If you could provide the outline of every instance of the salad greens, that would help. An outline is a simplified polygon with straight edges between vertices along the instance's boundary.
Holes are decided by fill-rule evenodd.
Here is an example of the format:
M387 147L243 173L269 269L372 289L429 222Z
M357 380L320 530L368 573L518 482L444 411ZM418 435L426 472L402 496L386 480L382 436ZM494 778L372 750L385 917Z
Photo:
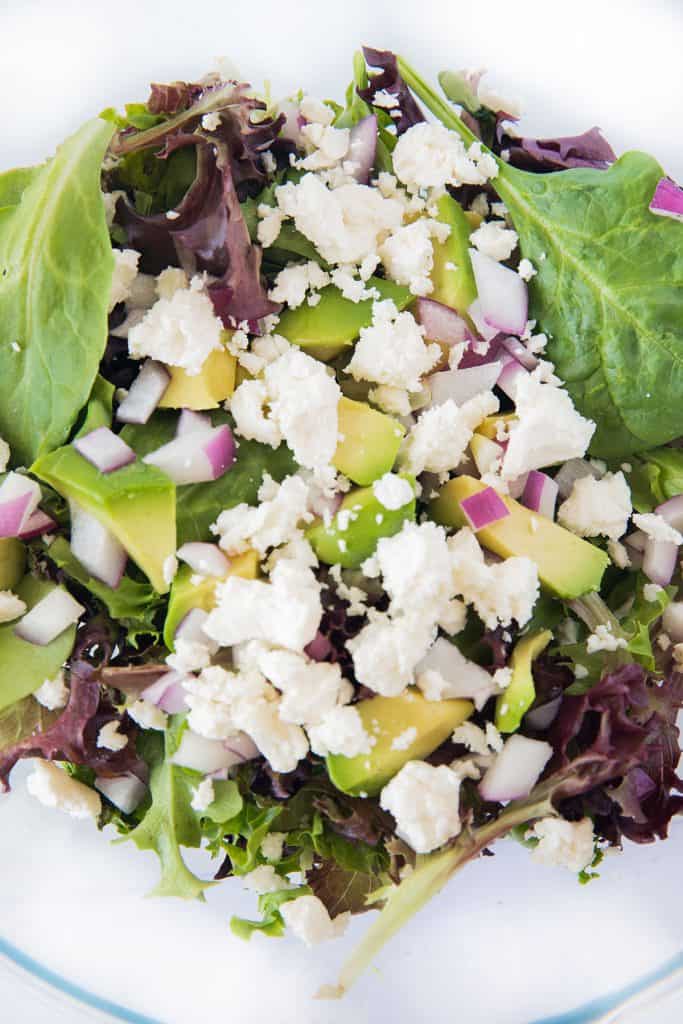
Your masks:
M596 127L578 136L535 140L516 132L514 106L481 91L479 73L442 72L444 99L390 50L357 52L343 104L298 93L275 104L214 73L197 82L153 83L149 99L90 121L45 164L0 174L0 788L24 757L58 763L60 770L35 768L30 791L52 807L100 806L96 824L158 857L160 877L153 894L204 900L222 880L235 877L257 895L258 916L230 919L235 936L295 934L309 943L340 935L350 915L375 910L375 920L327 996L346 992L393 934L498 839L512 835L538 863L564 866L585 883L609 848L664 839L683 802L677 713L683 704L683 606L679 555L683 537L683 375L681 360L683 193L645 153L616 155Z

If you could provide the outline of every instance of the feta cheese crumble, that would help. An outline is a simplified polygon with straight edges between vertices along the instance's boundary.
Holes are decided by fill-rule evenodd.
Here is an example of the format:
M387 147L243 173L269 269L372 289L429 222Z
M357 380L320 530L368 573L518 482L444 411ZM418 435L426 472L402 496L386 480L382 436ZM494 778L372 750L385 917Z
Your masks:
M459 135L439 124L423 122L410 127L398 140L393 153L394 173L410 192L417 192L422 189L443 189L446 185L459 186L465 184L475 184L482 185L497 174L497 164L493 158L483 153L480 146L475 143L467 151Z
M113 249L114 265L109 302L109 313L113 310L115 306L127 299L130 293L132 284L137 275L140 255L137 251L130 249Z
M272 865L261 865L241 877L241 881L247 889L260 894L275 892L290 889L292 888L292 884L278 873Z
M500 402L490 390L475 396L458 407L452 398L431 408L422 414L404 442L400 457L401 464L416 476L425 471L436 473L446 472L457 467L464 459L467 447L477 426L488 416L498 412Z
M470 241L481 253L499 262L508 259L518 243L518 235L514 230L507 228L505 222L492 221L483 223L470 235Z
M441 357L441 350L438 344L425 342L423 329L409 312L398 313L393 302L387 300L374 303L372 325L362 329L351 360L346 369L356 380L365 380L415 392L420 391L421 377L430 371Z
M609 473L597 480L590 474L575 480L569 497L559 506L557 517L560 524L582 537L592 537L603 535L615 541L625 533L632 510L630 488L622 472Z
M202 813L206 811L214 801L215 796L213 780L209 776L200 782L194 789L191 803L191 807L197 812Z
M298 308L304 301L308 293L312 293L324 287L330 283L330 277L314 260L306 263L290 264L277 274L273 288L269 292L269 298L278 303L285 303L291 308Z
M460 833L461 829L459 807L461 776L446 765L436 767L421 761L409 761L383 789L380 796L380 806L391 813L396 821L396 832L417 854L429 853Z
M346 912L331 918L325 906L319 898L312 894L306 894L295 899L287 901L280 905L279 910L289 931L309 947L341 936L344 932L350 920L350 914Z
M447 226L427 218L421 218L396 230L380 247L378 251L388 276L397 283L408 287L413 295L424 296L433 291L433 284L430 277L433 265L433 255L432 236L444 241L442 229Z
M502 474L505 479L512 480L533 469L540 469L584 455L595 430L595 423L582 417L576 410L568 393L560 388L547 383L542 383L529 375L520 377L515 396L515 409L517 418L510 423L507 447L503 458Z
M296 539L300 535L299 524L310 522L314 516L308 511L309 499L309 488L300 475L291 475L278 484L265 474L258 495L258 505L252 506L242 503L222 512L210 530L219 537L220 547L231 555L237 555L252 548L264 556L268 550Z
M204 283L202 277L194 277L189 288L176 290L169 298L161 298L155 303L138 324L131 328L128 334L129 352L133 358L140 359L147 357L184 369L190 377L199 374L207 358L211 352L220 348L223 328L222 322L215 314L211 300L203 288Z
M43 806L59 809L78 819L97 818L101 811L101 800L99 794L69 775L62 769L52 762L36 760L32 774L27 777L27 789L30 795L37 799Z
M388 510L395 511L410 503L414 497L414 491L409 481L393 473L389 472L374 482L372 486L374 495L380 504Z
M37 690L33 694L34 698L43 706L49 710L56 710L65 707L69 698L69 690L65 683L64 674L61 669L53 679L46 679Z
M371 752L372 746L371 738L365 728L358 709L354 706L337 706L326 713L318 724L309 727L307 731L312 750L318 755L337 754L351 758Z
M601 651L614 652L619 649L626 649L628 645L626 639L622 637L616 637L613 633L609 624L599 624L595 629L593 633L589 635L586 641L586 648L589 655Z
M680 532L673 527L660 515L656 513L633 514L633 524L655 541L661 541L681 545L683 542L683 537Z
M124 749L128 743L128 737L119 731L120 722L113 720L100 728L98 734L96 743L97 747L116 752Z
M495 628L499 624L507 627L514 620L521 627L530 619L539 593L538 571L536 564L526 557L514 556L487 566L482 551L475 536L469 528L462 528L449 541L456 592L472 605L488 628Z
M594 844L593 823L588 816L577 822L570 822L558 817L548 817L537 821L532 829L527 833L527 837L539 840L532 853L532 858L536 863L564 867L575 873L580 872L590 865L594 858Z

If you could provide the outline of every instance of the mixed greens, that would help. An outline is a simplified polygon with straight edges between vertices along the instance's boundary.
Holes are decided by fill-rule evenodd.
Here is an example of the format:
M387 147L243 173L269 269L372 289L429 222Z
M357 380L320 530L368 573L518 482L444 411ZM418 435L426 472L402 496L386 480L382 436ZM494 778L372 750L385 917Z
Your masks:
M343 994L386 941L460 869L505 835L523 842L539 863L563 865L588 882L608 847L662 840L683 803L677 714L683 699L683 601L678 601L683 520L682 192L645 153L615 155L596 127L579 137L538 140L518 134L516 106L486 89L479 73L443 72L440 96L394 53L368 49L357 55L343 105L299 93L279 103L214 73L197 83L153 84L149 99L89 121L45 164L0 175L0 739L0 787L21 759L35 759L28 790L45 804L108 826L160 860L159 895L201 899L219 880L238 875L258 896L258 917L230 922L236 935L293 933L309 943L335 937L354 913L381 911L328 995ZM201 877L188 867L182 849L203 847L215 862Z

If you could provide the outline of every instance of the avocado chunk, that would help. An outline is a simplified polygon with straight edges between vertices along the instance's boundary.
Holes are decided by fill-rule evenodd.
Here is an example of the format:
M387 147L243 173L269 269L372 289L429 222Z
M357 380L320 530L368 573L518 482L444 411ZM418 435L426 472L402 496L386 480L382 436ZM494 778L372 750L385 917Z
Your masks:
M446 193L437 201L437 215L436 219L450 227L450 234L444 242L433 241L433 266L431 278L434 287L429 297L456 310L462 315L466 315L470 306L477 296L477 290L469 254L470 240L472 225L458 202Z
M175 486L168 476L154 466L138 461L108 474L101 473L72 446L65 446L39 458L32 468L32 472L66 498L74 501L97 519L113 533L160 594L169 591L164 578L164 563L176 551L176 519Z
M22 542L15 538L0 538L0 590L12 590L22 577L24 572L26 558L26 551Z
M332 462L336 469L359 485L368 485L392 469L406 430L397 420L372 408L368 404L343 397L339 403L338 410L340 439Z
M323 361L332 360L358 338L361 329L370 326L372 322L373 300L369 298L356 303L344 297L336 286L330 285L320 290L320 300L314 307L305 302L295 309L287 309L281 314L276 332L303 349L310 355ZM404 310L415 298L407 288L381 278L371 277L367 283L367 288L375 288L382 299L392 299L399 310Z
M159 403L160 408L185 408L197 411L217 408L219 404L232 395L235 388L236 372L236 358L225 349L216 349L210 353L198 374L191 376L181 367L167 366L170 377L170 382Z
M512 733L518 729L524 715L534 702L535 696L535 688L532 672L532 662L545 650L552 638L551 630L543 630L524 637L515 645L510 661L512 676L510 683L504 692L497 697L495 716L495 725L501 733Z
M476 433L494 441L498 439L498 427L508 428L512 422L517 419L516 413L505 413L497 415L486 417L479 425L476 430Z
M415 498L399 509L389 510L378 501L371 486L349 492L342 501L338 511L327 527L321 519L315 521L307 530L306 535L320 561L330 565L337 564L350 569L359 568L362 562L372 555L380 538L392 536L401 531L404 521L415 520ZM414 481L410 476L401 475L414 489Z
M500 495L510 514L494 523L477 531L479 542L501 557L524 556L536 563L541 584L555 596L570 600L599 588L603 574L609 563L606 553L545 517L531 511L507 496ZM440 495L430 506L430 514L436 522L447 527L458 528L469 524L460 504L462 500L485 489L485 483L466 475L451 479L441 490Z
M14 630L19 620L0 625L0 711L32 693L42 685L45 680L54 678L70 654L75 640L76 625L71 625L47 645L43 646L32 644L16 635ZM28 612L41 600L57 588L54 583L27 576L13 589L26 604Z
M416 688L410 688L398 697L377 696L360 702L356 706L366 731L377 740L369 755L365 754L351 758L340 755L327 755L326 762L330 779L337 788L352 795L363 793L374 795L410 760L425 758L444 742L473 712L473 704L467 700L460 699L429 701Z
M230 576L238 576L249 579L257 579L259 568L259 557L255 551L251 550L231 559L230 569L225 578L205 576L196 584L192 582L194 572L188 565L181 565L172 582L167 613L163 629L164 642L169 650L173 650L176 630L188 612L195 608L210 612L215 606L215 586Z

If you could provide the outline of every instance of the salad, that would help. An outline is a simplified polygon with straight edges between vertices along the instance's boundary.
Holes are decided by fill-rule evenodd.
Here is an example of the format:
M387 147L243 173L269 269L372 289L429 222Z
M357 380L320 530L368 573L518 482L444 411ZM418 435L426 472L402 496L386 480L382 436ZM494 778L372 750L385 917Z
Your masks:
M299 92L281 102L214 73L197 82L153 83L148 101L102 112L67 140L49 162L0 175L0 788L21 759L33 759L26 786L35 798L159 855L158 894L202 900L210 887L233 875L255 894L254 918L230 921L236 936L292 934L310 944L341 935L351 915L374 911L366 936L326 995L342 995L390 937L459 871L505 836L524 845L538 865L561 865L588 883L608 850L664 838L683 801L677 716L683 697L683 599L679 600L683 535L683 193L651 157L635 151L617 158L597 128L573 138L533 139L520 134L517 106L491 91L479 73L443 72L438 93L392 52L366 49L354 57L352 81L341 104ZM212 859L201 877L187 865L182 851L202 847Z

